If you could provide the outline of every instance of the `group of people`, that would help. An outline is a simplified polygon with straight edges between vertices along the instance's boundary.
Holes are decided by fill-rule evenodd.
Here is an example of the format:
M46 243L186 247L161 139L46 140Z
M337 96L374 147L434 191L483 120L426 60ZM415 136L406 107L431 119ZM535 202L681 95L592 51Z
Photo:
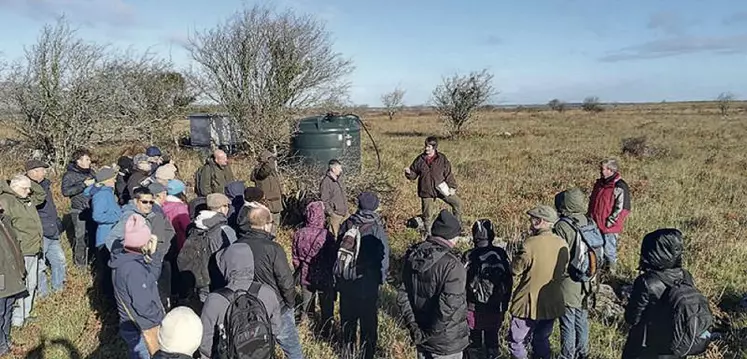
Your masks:
M350 214L341 161L332 160L319 185L319 197L304 203L305 224L293 233L291 260L274 237L281 220L283 191L273 153L263 151L250 175L255 187L248 187L234 177L226 153L217 149L194 176L196 198L188 202L187 190L176 166L154 146L141 155L120 158L117 165L91 169L91 154L83 149L75 153L61 183L63 195L71 199L74 264L84 268L92 262L100 291L117 305L121 337L127 343L130 358L184 358L199 357L268 358L276 343L289 359L303 358L296 321L316 321L322 336L331 339L335 321L334 306L339 297L339 320L341 349L351 357L374 358L377 349L379 291L389 278L390 247L384 219L379 215L380 197L372 191L358 194L355 213ZM582 263L602 264L607 272L614 273L617 261L617 242L631 208L630 194L614 159L600 162L600 175L588 200L581 190L573 188L557 194L554 207L539 205L527 211L531 233L512 256L496 244L494 225L489 219L478 219L471 227L473 248L460 255L454 247L463 234L462 201L456 194L457 184L448 159L439 151L437 138L427 137L423 151L403 173L408 180L417 180L422 205L423 239L406 250L396 300L401 319L416 346L418 359L497 358L499 332L506 313L511 315L507 339L512 357L528 358L527 338L531 338L532 358L551 358L549 339L557 319L560 324L562 359L586 358L589 354L588 309L601 268L595 269L593 281L569 274ZM0 271L0 356L10 348L10 323L19 328L29 321L35 294L47 294L45 272L49 263L53 291L62 291L65 280L65 259L59 243L61 228L43 161L28 161L25 174L0 182ZM666 340L652 339L647 332L664 328L658 313L668 289L684 282L693 287L692 278L682 267L683 237L677 229L660 229L645 236L641 251L641 275L635 281L624 319L632 326L622 357L674 357ZM594 246L585 238L591 227L602 244ZM452 209L437 212L437 200L447 203ZM296 305L296 287L300 287L302 302ZM599 256L583 261L593 248Z

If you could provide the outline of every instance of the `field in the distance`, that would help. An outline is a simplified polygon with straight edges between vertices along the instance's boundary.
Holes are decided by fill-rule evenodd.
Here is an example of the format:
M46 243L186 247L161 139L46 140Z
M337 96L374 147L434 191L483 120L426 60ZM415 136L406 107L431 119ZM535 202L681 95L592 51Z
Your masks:
M573 110L565 113L496 111L482 114L468 136L457 139L443 139L438 148L451 159L468 221L484 217L494 219L501 237L514 238L529 225L523 212L539 203L552 204L554 194L571 186L578 186L588 194L598 174L597 164L603 157L614 156L621 160L622 174L631 187L633 210L621 240L620 254L622 265L619 281L630 282L635 277L640 240L645 233L661 227L677 227L686 234L686 266L694 275L698 286L710 299L726 338L709 352L709 358L736 358L744 356L746 316L739 311L738 300L747 290L747 246L743 241L744 228L747 223L747 183L744 179L747 171L747 113L735 111L730 117L722 118L712 104L666 104L668 105L624 106L596 115ZM40 320L24 329L12 332L16 357L45 358L125 358L127 353L117 334L115 313L99 313L97 296L90 290L91 276L70 268L66 292L40 301L33 312ZM404 113L392 122L382 116L363 116L381 151L383 172L394 189L381 209L388 220L393 257L400 257L407 246L418 239L414 231L404 229L403 221L418 213L420 208L414 185L402 177L402 171L421 150L424 137L432 134L445 135L440 122L431 114ZM384 358L413 358L414 352L406 331L398 324L393 302L393 288L384 285L380 299L379 355ZM620 324L606 325L593 320L591 334L591 353L593 358L618 358L625 338L625 326ZM304 351L308 358L336 357L335 347L315 337L305 325L300 328ZM655 157L639 158L622 155L620 142L625 138L647 136L648 144L660 150ZM199 164L194 153L184 150L174 154L184 178L191 178ZM370 142L363 134L364 171L376 173L376 157ZM239 159L233 165L238 176L246 180L253 160ZM21 157L1 165L0 171L6 178L20 167ZM117 150L109 148L98 151L103 163L114 161ZM69 203L59 195L59 177L54 177L59 210L65 211ZM290 232L283 230L279 239L288 251ZM556 327L553 339L556 352L559 331Z

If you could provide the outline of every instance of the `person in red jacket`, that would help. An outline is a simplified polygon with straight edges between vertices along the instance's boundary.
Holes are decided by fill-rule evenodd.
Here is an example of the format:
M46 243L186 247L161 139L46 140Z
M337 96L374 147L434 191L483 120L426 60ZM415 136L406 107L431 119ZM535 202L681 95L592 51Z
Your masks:
M590 198L588 214L596 223L605 239L604 250L605 262L610 272L615 273L617 259L617 243L620 235L623 230L624 223L631 210L631 204L629 188L626 182L621 178L617 161L613 159L608 159L600 162L600 177L595 184Z

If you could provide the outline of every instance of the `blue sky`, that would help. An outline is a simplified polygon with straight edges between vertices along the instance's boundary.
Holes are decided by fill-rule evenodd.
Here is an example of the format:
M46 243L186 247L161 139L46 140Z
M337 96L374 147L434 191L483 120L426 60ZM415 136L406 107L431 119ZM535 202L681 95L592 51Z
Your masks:
M741 98L747 97L747 0L616 1L610 0L455 1L439 0L276 0L278 8L291 8L323 18L335 41L335 49L353 60L357 70L351 75L351 100L357 104L380 105L380 94L399 86L407 90L405 102L410 105L428 103L431 92L444 75L487 68L495 74L494 86L501 92L491 102L505 104L545 103L552 98L578 102L590 94L610 102L714 99L720 92L729 91ZM252 1L216 0L214 4L201 0L0 0L0 49L6 59L14 59L22 54L23 46L33 43L41 26L63 12L79 26L81 36L122 47L149 48L171 58L178 66L189 66L189 58L180 45L191 31L211 26Z

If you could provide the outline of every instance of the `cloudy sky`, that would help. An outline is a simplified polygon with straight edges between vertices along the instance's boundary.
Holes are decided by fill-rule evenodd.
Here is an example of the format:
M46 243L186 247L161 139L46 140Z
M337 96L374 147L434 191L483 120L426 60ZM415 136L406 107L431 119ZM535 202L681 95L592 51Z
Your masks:
M713 99L721 92L728 91L747 99L747 1L743 0L626 0L534 0L530 1L462 0L275 0L276 5L315 15L327 21L327 27L333 34L336 50L353 59L356 69L352 77L352 100L358 104L380 105L379 95L399 85L407 90L405 100L409 105L426 103L432 90L444 75L487 68L495 74L495 86L500 92L492 102L507 104L546 103L551 97L576 102L589 95L599 96L603 101L635 102ZM117 46L150 49L170 58L179 66L189 66L189 58L180 46L191 31L211 26L224 19L245 4L251 6L254 1L216 0L212 3L199 0L0 0L0 50L6 59L14 59L22 55L24 45L32 44L42 25L63 13L79 27L81 36Z

